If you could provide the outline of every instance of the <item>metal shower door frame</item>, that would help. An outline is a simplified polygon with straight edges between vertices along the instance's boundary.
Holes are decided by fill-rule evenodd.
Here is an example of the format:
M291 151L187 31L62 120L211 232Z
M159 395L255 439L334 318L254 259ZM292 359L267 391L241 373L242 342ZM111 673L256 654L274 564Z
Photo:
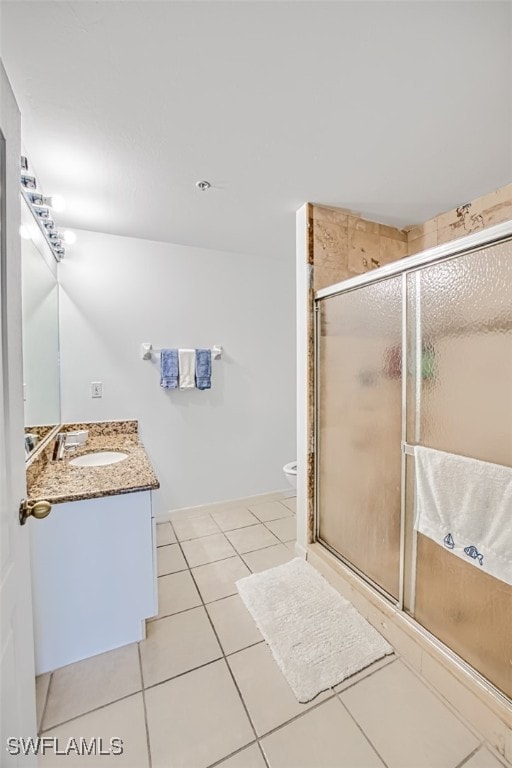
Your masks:
M315 292L314 301L314 416L313 433L314 455L314 539L326 548L363 580L400 610L404 610L405 561L406 481L406 455L414 454L414 444L407 443L407 379L409 326L407 316L408 299L407 292L407 276L428 266L439 264L502 242L512 239L512 220L467 235L443 245L437 246L355 277L346 280ZM399 590L398 601L378 584L319 537L319 428L320 336L321 332L320 313L320 303L325 300L398 276L402 277L402 391L401 414L401 487L400 510L399 579ZM415 317L416 355L420 354L417 341L421 334L421 308L417 303ZM420 442L419 423L419 413L421 398L416 397L415 430L415 444ZM416 372L421 370L416 360Z

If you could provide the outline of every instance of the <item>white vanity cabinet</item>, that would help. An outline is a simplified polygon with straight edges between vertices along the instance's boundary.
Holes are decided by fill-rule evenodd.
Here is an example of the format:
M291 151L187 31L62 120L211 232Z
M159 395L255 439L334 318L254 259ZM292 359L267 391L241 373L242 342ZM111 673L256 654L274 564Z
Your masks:
M40 674L62 666L142 639L145 635L145 619L157 614L157 605L155 531L151 511L151 490L55 504L49 516L43 520L30 521L36 673Z

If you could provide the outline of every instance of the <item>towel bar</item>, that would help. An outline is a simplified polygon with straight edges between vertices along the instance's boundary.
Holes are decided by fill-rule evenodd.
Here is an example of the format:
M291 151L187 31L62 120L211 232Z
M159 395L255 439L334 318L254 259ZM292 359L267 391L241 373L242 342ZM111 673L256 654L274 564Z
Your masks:
M141 343L141 356L143 360L151 360L153 354L157 355L161 353L161 348L154 348L151 343ZM212 359L221 359L223 351L223 347L219 345L214 345L211 349Z

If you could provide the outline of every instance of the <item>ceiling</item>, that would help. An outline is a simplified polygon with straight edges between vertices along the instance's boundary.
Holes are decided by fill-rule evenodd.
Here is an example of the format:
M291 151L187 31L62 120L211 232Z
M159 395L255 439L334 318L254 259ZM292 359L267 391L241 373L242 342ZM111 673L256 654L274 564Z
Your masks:
M62 193L69 206L57 219L60 224L110 233L277 258L293 258L295 243L295 212L306 200L351 208L370 218L400 226L416 223L512 181L512 4L508 2L304 2L124 1L30 2L4 0L0 5L1 53L22 113L24 145L46 194ZM194 183L204 178L213 184L209 192L198 192Z

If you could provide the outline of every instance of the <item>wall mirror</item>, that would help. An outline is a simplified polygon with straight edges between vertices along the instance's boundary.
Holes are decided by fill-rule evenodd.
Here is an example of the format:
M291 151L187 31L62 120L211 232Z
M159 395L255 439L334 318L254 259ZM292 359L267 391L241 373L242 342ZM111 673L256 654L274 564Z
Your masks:
M25 200L21 198L22 312L24 413L25 433L25 451L27 460L33 452L60 423L59 325L59 290L57 276L57 263L46 242Z

